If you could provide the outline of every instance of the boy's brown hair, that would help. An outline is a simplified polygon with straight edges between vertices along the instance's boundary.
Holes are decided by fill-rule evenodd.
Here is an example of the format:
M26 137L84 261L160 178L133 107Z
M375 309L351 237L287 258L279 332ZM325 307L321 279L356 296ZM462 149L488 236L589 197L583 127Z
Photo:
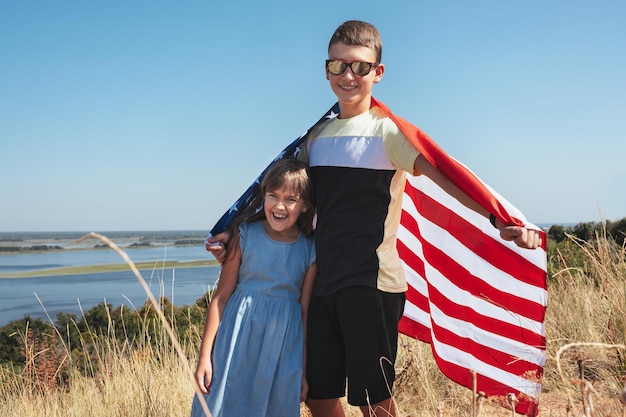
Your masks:
M382 41L379 32L375 26L364 21L350 20L341 24L335 31L330 40L328 48L329 50L335 43L342 43L349 45L365 46L370 48L376 53L376 62L380 63L382 58Z

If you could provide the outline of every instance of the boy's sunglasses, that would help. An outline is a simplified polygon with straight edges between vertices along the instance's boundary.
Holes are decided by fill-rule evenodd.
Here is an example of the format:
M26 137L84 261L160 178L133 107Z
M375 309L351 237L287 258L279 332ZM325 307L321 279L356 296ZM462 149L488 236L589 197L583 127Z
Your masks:
M337 60L326 60L326 68L330 73L336 75L342 75L349 66L355 76L363 76L367 75L371 70L373 66L375 68L380 64L376 62L375 63L363 62L355 62L349 63Z

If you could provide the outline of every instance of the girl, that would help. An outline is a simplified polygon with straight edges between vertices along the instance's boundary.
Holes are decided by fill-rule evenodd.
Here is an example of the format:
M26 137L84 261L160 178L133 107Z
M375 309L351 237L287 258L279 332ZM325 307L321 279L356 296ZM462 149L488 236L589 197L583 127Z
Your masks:
M316 269L314 244L312 235L314 214L311 183L306 165L294 159L281 159L271 166L262 181L259 199L263 198L263 210L243 212L234 223L217 287L209 306L195 376L196 382L203 393L213 417L252 416L300 416L300 403L306 396L308 388L303 371L305 363L304 351L306 332L306 317ZM195 417L205 416L199 400L195 395L190 416Z

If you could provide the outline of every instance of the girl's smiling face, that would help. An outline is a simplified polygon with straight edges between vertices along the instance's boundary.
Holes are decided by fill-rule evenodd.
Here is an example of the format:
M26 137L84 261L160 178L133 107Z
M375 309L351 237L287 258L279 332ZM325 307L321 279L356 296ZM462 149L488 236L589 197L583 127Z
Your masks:
M266 231L274 240L284 240L291 241L299 237L300 231L296 223L301 213L308 210L308 206L304 200L289 187L284 186L278 189L266 192L264 200L264 211L266 218L267 224L271 230L266 229Z

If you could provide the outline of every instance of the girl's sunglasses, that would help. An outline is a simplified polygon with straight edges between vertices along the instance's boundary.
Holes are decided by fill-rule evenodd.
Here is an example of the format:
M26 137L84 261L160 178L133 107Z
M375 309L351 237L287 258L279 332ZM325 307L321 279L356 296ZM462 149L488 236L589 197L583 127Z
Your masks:
M336 75L342 75L349 66L354 75L359 76L363 76L367 75L371 70L373 66L375 68L380 64L376 62L375 63L363 62L355 62L349 63L337 60L326 60L326 68L330 73Z

